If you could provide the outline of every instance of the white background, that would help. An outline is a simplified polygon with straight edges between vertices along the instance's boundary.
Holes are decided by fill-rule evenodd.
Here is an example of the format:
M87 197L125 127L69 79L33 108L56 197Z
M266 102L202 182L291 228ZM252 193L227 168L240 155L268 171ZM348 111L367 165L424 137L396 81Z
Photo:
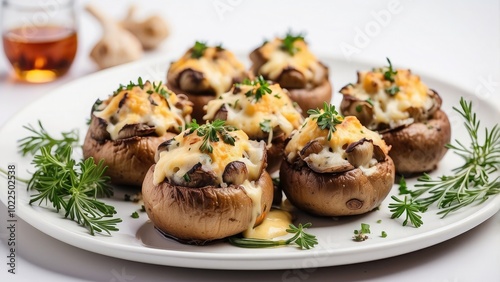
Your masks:
M226 48L248 53L266 38L284 34L288 30L305 31L311 48L316 52L344 60L368 61L376 65L384 65L387 56L399 67L409 67L415 72L424 73L458 86L500 107L500 1L284 1L211 0L201 1L137 1L141 14L160 13L170 24L173 33L157 51L147 53L145 57L170 53L180 54L197 40L206 40L210 44L223 43ZM283 271L208 271L141 264L94 254L56 241L21 221L18 226L17 275L8 275L6 263L7 252L5 223L6 210L3 203L0 207L0 235L2 239L0 246L0 281L7 281L79 281L253 281L257 280L292 281L498 281L500 274L500 213L474 229L446 242L423 250L393 258L360 264L289 272ZM35 85L20 83L10 76L10 68L4 56L0 56L0 126L23 107L60 85L96 71L96 67L87 55L100 36L100 27L83 9L79 13L79 50L75 62L68 75L53 83ZM105 12L116 18L124 15L130 1L93 1ZM78 1L79 9L89 1ZM335 91L341 86L334 83Z

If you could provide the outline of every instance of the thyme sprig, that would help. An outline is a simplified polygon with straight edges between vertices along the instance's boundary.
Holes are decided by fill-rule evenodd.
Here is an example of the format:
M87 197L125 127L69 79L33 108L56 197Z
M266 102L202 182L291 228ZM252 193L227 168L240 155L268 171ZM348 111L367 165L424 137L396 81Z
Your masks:
M261 248L281 246L295 244L301 249L309 249L314 248L318 243L316 236L305 232L305 230L313 225L310 223L303 224L305 225L300 224L296 227L294 224L290 224L288 229L286 229L286 233L295 234L290 238L286 240L268 240L264 239L244 238L237 237L233 236L228 239L231 244L239 247L250 248Z
M220 140L219 136L221 137L223 142L230 145L234 146L235 142L235 138L228 133L237 129L233 126L225 125L225 120L216 120L211 123L207 123L200 126L194 118L191 123L188 125L189 133L190 134L196 131L198 136L203 137L202 145L200 147L200 151L204 153L212 153L213 151L212 142L217 142Z
M318 109L311 109L307 111L307 112L312 120L316 120L318 126L323 130L328 128L328 135L326 139L331 140L332 135L336 130L335 126L342 123L343 117L336 111L335 106L324 102L322 110Z
M429 175L425 174L417 179L416 189L406 191L411 197L411 201L405 201L411 216L415 214L417 210L422 212L427 210L431 205L435 205L441 211L437 212L444 217L449 214L474 203L480 204L485 201L491 196L500 193L500 176L493 177L500 168L500 129L497 124L490 129L485 128L482 143L480 139L480 122L472 109L472 102L468 102L462 97L460 101L460 108L452 108L464 118L464 124L470 138L470 144L466 145L455 139L456 145L449 144L445 146L463 159L464 164L453 169L451 175L433 178ZM398 218L402 213L395 213L393 217ZM393 198L398 204L401 200Z

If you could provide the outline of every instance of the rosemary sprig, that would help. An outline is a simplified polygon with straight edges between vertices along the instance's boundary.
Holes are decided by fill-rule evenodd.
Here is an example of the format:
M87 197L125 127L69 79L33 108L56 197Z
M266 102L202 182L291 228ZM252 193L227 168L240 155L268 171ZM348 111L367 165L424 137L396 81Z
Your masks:
M200 147L200 151L206 153L213 153L213 148L210 142L216 142L220 141L219 136L221 137L223 142L230 145L234 146L235 138L228 133L237 129L225 124L225 120L216 120L211 123L208 123L201 125L198 124L194 118L188 126L190 134L196 131L198 136L203 137L202 145Z
M262 248L279 246L295 244L301 249L309 249L314 247L318 242L315 235L310 234L305 232L305 230L313 225L310 223L303 224L305 225L300 224L296 227L294 224L290 224L288 229L285 231L294 235L290 238L286 240L273 240L259 239L247 238L231 237L228 239L231 244L239 247L250 248Z
M316 120L317 124L322 130L327 129L329 130L327 138L329 140L331 140L332 135L336 130L335 126L342 123L343 117L336 111L335 106L324 102L323 110L315 109L311 109L306 112L310 115L312 120Z
M426 174L418 178L415 190L407 190L412 199L407 203L408 207L407 209L412 217L412 211L425 211L430 206L434 204L441 211L437 212L444 217L449 214L474 203L480 204L485 201L491 196L500 193L500 176L495 177L492 175L500 170L500 129L497 124L492 129L484 128L484 142L479 141L480 122L472 110L472 102L468 102L462 97L460 101L461 108L452 107L465 119L464 124L470 138L470 145L464 145L459 140L455 140L457 145L447 144L446 147L450 149L464 160L464 164L452 170L453 174L448 176L443 176L433 179L430 175ZM394 213L393 218L399 217L403 213ZM394 197L393 199L398 203L402 201Z
M18 140L19 145L19 151L24 157L29 153L33 155L43 147L46 146L55 146L56 150L56 153L60 153L61 150L66 146L76 147L79 142L79 133L78 129L74 129L70 131L61 133L62 137L58 139L50 135L45 129L42 124L40 120L38 120L39 129L37 129L30 124L22 126L33 134L33 135Z
M292 56L296 54L301 49L294 45L295 41L301 40L304 41L304 35L300 33L298 34L293 34L290 30L286 35L284 39L283 37L282 43L280 46L281 49L287 52Z
M391 196L391 199L396 201L389 204L390 212L392 212L391 219L402 217L401 216L406 213L406 217L402 225L405 226L410 223L417 228L421 226L423 222L419 213L425 211L422 206L415 202L410 198L409 200L407 196L405 196L403 201L395 196Z
M72 150L71 146L63 146L61 150L57 153L52 151L52 146L48 145L40 148L40 153L35 156L33 162L36 170L28 184L28 190L35 190L39 193L31 195L30 204L36 203L40 204L50 202L58 213L61 209L65 211L65 217L70 219L87 228L92 236L96 233L105 233L110 234L111 231L118 231L116 224L122 221L120 218L112 218L116 211L113 207L97 200L97 197L108 197L112 195L112 190L107 184L109 178L103 175L106 169L102 160L95 165L93 158L89 158L84 161L77 162L71 158Z

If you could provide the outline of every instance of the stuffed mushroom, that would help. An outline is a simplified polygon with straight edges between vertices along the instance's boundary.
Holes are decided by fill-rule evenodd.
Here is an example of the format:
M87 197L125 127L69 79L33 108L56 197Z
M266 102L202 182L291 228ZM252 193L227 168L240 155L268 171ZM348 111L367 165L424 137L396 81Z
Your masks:
M307 110L317 108L322 106L324 102L330 103L332 96L332 86L329 79L328 68L317 59L310 51L302 35L295 35L288 33L285 38L276 38L272 41L266 42L260 47L256 49L249 55L252 62L251 71L254 75L261 75L266 79L280 84L280 86L288 90L293 101L296 101L305 114Z
M380 205L392 188L395 177L394 163L388 155L390 148L382 139L380 135L362 126L356 117L352 116L343 117L338 114L334 106L325 105L324 109L309 111L310 115L299 130L293 133L285 148L285 156L280 168L280 185L288 200L297 208L318 216L341 216L361 214L368 212Z
M240 84L236 84L230 91L222 95L217 99L210 101L206 107L207 113L203 119L212 120L220 119L226 121L226 124L234 126L242 130L253 140L262 140L267 143L268 161L267 171L271 173L278 169L282 159L285 140L289 137L293 130L298 129L301 125L303 121L300 108L295 105L288 96L288 92L277 84L271 84L261 76L252 81L246 80Z
M409 176L434 170L447 151L446 144L450 142L451 136L451 127L447 115L441 109L442 101L438 93L428 87L421 81L419 76L415 75L408 69L400 69L394 70L389 60L389 67L377 68L372 71L359 71L357 84L348 84L339 91L344 95L341 104L341 113L345 115L355 115L367 128L380 132L386 143L392 147L390 155L394 162L398 173Z
M238 234L261 223L271 207L273 198L273 185L271 177L266 171L266 154L265 143L249 140L247 135L242 131L229 126L225 126L223 121L218 121L201 125L193 123L191 128L160 145L156 157L156 164L149 169L142 187L144 206L149 217L156 227L165 234L185 243L200 244Z
M178 134L190 120L190 114L192 110L192 105L184 95L177 95L166 88L161 82L157 84L139 79L137 84L131 83L126 86L122 86L107 99L103 101L97 100L92 108L90 124L83 146L83 158L93 157L95 161L103 160L108 167L105 174L110 176L112 183L125 185L140 186L149 168L154 162L154 157L158 145Z
M232 52L220 46L212 47L207 46L205 43L197 41L180 59L170 65L167 74L167 87L177 93L183 93L187 95L189 100L193 102L193 112L192 117L198 121L201 121L204 114L203 106L219 95L228 91L234 83L240 82L249 75L244 66L236 57Z

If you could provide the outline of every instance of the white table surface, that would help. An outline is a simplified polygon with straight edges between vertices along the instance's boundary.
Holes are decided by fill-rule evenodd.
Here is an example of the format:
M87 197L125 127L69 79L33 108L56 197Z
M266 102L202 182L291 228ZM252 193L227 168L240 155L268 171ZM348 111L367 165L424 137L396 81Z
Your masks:
M157 51L146 53L146 57L172 52L181 53L196 40L206 40L213 45L222 41L227 49L249 51L266 39L282 34L290 28L295 31L306 31L312 50L338 58L374 62L385 65L385 56L398 64L454 84L496 104L500 110L500 1L261 1L239 0L210 0L206 1L140 1L140 11L145 14L151 12L160 13L169 21L173 33ZM91 253L60 242L42 233L20 220L17 231L17 275L7 274L6 208L3 202L0 206L0 281L121 281L340 281L500 281L500 213L471 230L450 240L422 250L392 258L358 264L296 271L293 275L286 271L222 271L167 267L127 261ZM26 105L61 85L98 70L87 55L101 33L98 24L84 11L80 12L79 49L75 63L67 75L53 83L35 85L16 82L10 75L10 68L4 56L0 56L0 126ZM93 1L114 17L123 17L129 1ZM345 49L349 45L355 53L347 56ZM88 1L78 1L80 7ZM361 31L367 36L361 41Z

